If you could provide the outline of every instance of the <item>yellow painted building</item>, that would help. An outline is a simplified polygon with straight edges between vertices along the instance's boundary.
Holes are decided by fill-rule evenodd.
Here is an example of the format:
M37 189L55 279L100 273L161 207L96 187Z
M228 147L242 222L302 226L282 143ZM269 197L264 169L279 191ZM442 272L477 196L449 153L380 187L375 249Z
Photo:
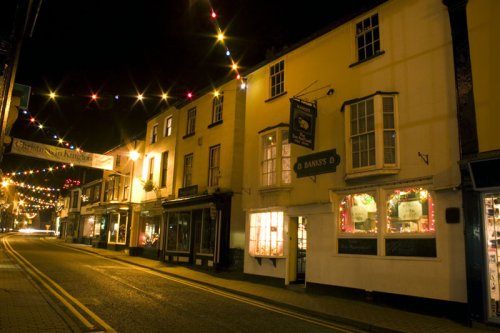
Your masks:
M244 216L241 209L243 156L243 143L245 104L245 91L240 89L239 82L234 80L222 84L212 91L208 91L193 99L178 104L148 121L143 177L145 181L151 179L155 189L148 194L143 204L147 205L150 200L161 204L163 220L159 233L162 259L172 262L188 263L205 267L241 267L244 244Z
M454 302L462 305L467 302L464 241L461 203L458 136L451 33L447 8L440 0L388 1L354 18L287 50L268 62L246 73L247 86L243 188L243 208L246 214L244 273L281 279L285 283L300 282L309 285L334 286Z

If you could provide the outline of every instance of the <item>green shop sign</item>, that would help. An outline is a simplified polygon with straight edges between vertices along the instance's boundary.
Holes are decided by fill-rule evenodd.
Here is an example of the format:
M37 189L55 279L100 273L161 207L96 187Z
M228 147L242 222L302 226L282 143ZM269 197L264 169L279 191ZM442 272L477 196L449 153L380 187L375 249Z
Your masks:
M298 178L317 175L320 174L336 172L336 168L340 163L340 156L336 153L336 149L331 149L333 150L329 150L317 153L303 156L297 158L297 161L294 165L294 170L296 173Z

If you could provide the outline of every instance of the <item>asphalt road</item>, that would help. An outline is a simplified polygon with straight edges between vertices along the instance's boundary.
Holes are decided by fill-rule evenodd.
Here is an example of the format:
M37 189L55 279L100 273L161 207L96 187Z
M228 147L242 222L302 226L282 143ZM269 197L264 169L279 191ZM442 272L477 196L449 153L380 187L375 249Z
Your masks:
M324 324L324 320L309 318L305 319L298 313L289 312L283 313L271 304L263 306L230 294L143 268L46 241L42 237L16 235L7 239L12 252L27 270L41 286L83 331L134 332L290 332L352 332L350 330Z

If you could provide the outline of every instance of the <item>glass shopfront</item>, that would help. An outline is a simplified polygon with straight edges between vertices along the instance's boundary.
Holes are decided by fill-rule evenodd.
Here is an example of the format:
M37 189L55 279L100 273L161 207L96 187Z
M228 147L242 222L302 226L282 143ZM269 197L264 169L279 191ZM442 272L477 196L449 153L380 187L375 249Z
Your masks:
M486 195L483 199L483 211L485 231L485 246L487 269L487 276L489 281L488 294L489 305L487 310L488 312L488 318L491 320L500 322L500 291L499 280L500 272L499 268L500 242L500 192L493 195Z
M162 215L146 217L141 217L140 226L138 245L141 247L150 248L154 248L158 249L160 243L159 238L160 234L160 230Z

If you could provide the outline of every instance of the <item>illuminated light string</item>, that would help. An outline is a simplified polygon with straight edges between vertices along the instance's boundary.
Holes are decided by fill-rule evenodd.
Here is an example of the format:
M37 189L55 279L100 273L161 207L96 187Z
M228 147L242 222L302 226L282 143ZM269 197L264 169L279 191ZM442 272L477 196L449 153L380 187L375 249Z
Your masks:
M210 9L210 17L216 33L216 39L218 44L221 45L224 50L226 56L229 60L231 71L234 71L235 75L235 79L240 81L240 89L246 89L246 80L241 76L238 64L233 57L231 52L227 44L224 32L218 20L218 16L216 10L212 5L211 1L208 1ZM84 152L81 148L65 139L56 133L52 131L30 114L28 110L22 110L22 114L28 118L29 123L45 133L59 145L73 150ZM96 102L101 98L97 93L93 92L90 96L86 96L90 99L90 102ZM166 101L170 98L175 98L164 91L158 95L162 100ZM134 97L139 101L143 101L146 97L143 92L138 92ZM188 91L184 96L189 100L194 99L194 94L192 91ZM50 91L48 95L50 99L55 100L58 96L55 91ZM121 95L115 94L113 99L119 100ZM217 98L217 90L213 93Z
M18 193L19 197L23 198L24 201L27 201L36 203L43 206L54 206L56 201L54 200L48 200L48 201L35 197L26 195L22 193Z
M50 139L56 141L57 145L62 146L66 148L74 150L78 152L84 152L81 148L67 141L55 132L54 132L49 128L39 121L33 116L32 116L28 110L22 109L21 113L27 118L29 124L37 128L38 129L43 131L43 133L47 135Z
M14 186L19 187L23 189L28 189L34 191L39 191L54 192L58 192L61 190L56 188L38 186L34 185L27 184L23 182L17 182L10 179L11 180L5 180L4 178L4 182L7 181L8 186Z
M9 177L24 176L37 175L41 173L45 173L57 171L63 171L67 170L71 167L74 167L74 164L70 163L72 164L64 164L57 166L50 167L39 169L33 169L18 171L13 171L8 173L4 173L4 176Z

